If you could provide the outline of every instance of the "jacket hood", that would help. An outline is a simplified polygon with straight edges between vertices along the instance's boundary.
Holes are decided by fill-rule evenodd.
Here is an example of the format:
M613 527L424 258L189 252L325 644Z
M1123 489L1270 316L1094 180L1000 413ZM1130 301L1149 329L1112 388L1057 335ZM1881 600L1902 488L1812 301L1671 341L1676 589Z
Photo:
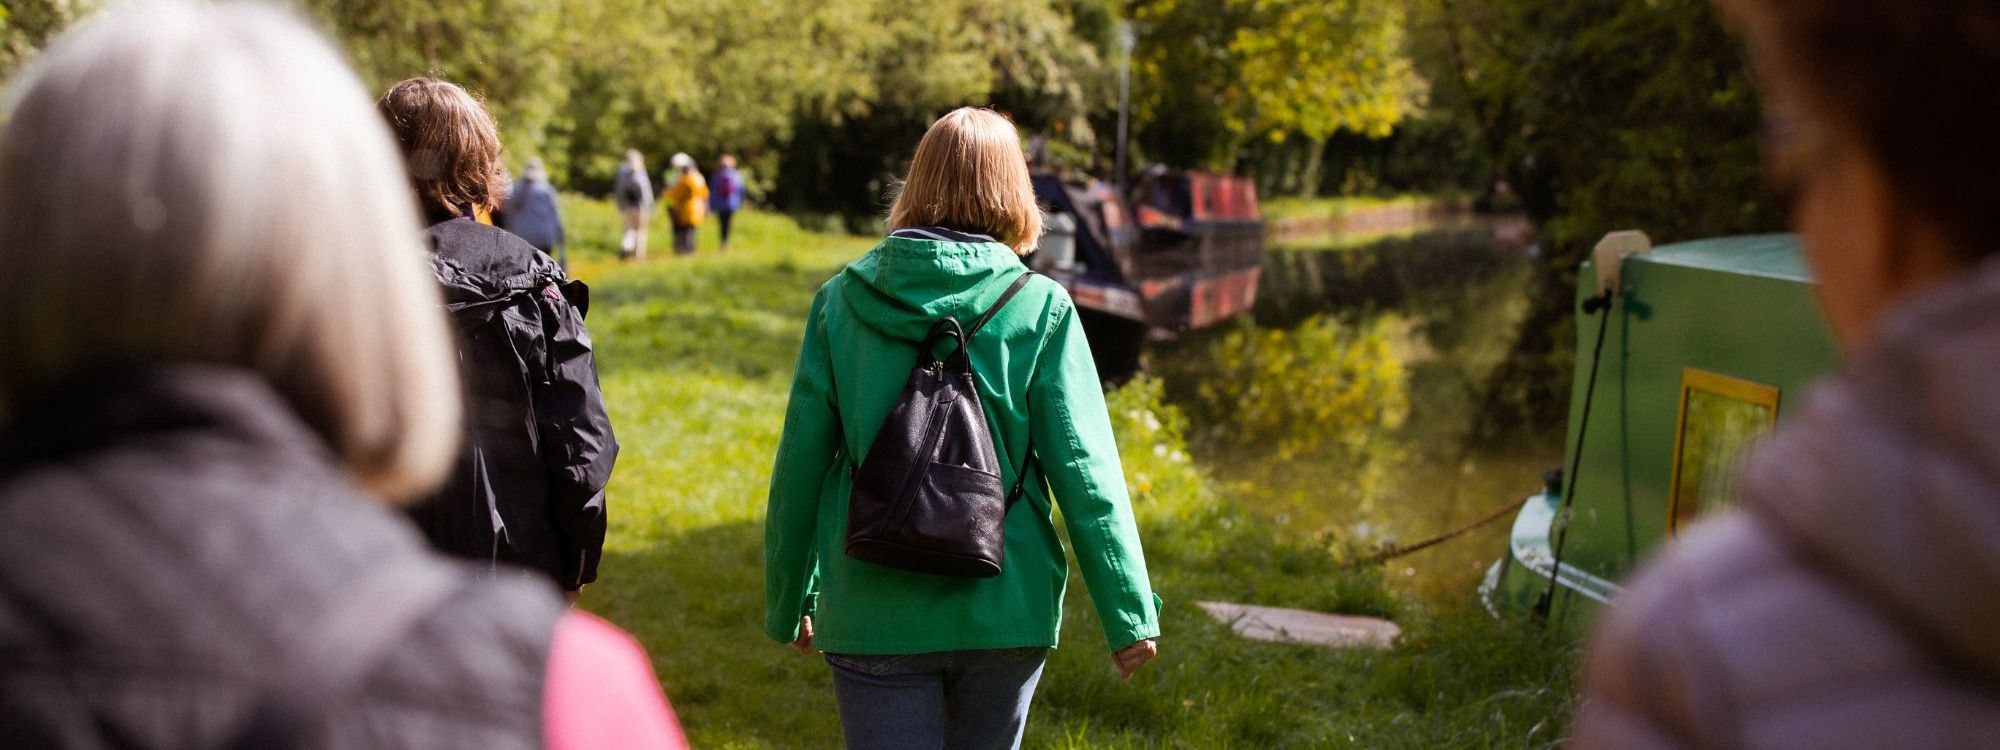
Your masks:
M2000 640L1992 636L2000 617L2000 394L1992 374L2000 364L2000 264L1989 263L1970 277L1930 291L1890 315L1869 347L1852 355L1837 378L1819 388L1747 465L1742 484L1749 509L1778 529L1809 560L1820 565L1953 664L2000 677Z
M524 240L500 229L464 219L447 219L433 224L425 230L433 251L428 259L447 305L473 304L504 299L520 291L564 281L560 267Z
M890 337L919 342L937 320L954 315L967 326L995 302L1012 280L1027 270L1021 259L1006 245L996 242L960 242L890 236L848 267L835 279L846 305L866 325Z

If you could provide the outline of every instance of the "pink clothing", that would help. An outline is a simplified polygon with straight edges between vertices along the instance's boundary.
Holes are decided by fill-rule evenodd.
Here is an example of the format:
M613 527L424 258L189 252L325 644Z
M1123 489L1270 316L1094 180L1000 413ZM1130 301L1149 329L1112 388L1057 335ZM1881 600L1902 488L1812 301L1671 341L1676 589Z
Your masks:
M687 742L639 644L629 634L590 614L573 611L559 620L551 647L543 705L546 746L552 750L685 749Z
M1839 376L1815 390L1748 463L1740 482L1745 509L1698 526L1666 549L1613 606L1592 645L1573 748L1972 748L2000 744L2000 447L2000 396L1993 373L2000 368L2000 263L1989 263L1978 273L1931 290L1890 316L1869 348L1852 356Z

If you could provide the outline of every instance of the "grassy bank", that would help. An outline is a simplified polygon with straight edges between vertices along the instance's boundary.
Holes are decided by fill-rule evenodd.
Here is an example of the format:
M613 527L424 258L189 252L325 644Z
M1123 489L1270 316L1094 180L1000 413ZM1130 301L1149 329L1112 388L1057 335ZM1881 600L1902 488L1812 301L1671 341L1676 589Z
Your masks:
M1566 712L1571 653L1516 624L1491 621L1465 598L1440 608L1407 603L1387 594L1379 570L1342 567L1343 551L1291 535L1221 500L1207 471L1187 455L1184 417L1162 401L1159 382L1142 379L1111 395L1112 409L1157 588L1167 603L1161 658L1128 684L1117 681L1079 579L1066 605L1064 647L1054 652L1031 718L1027 747L1472 747L1541 745L1553 741ZM761 517L795 351L813 289L869 246L870 239L807 233L781 217L752 213L740 216L736 248L727 257L715 254L713 228L704 228L704 251L692 258L668 258L662 229L656 224L654 261L633 267L616 262L617 219L603 203L568 198L576 275L592 283L596 296L591 318L608 398L624 449L612 490L613 526L600 582L585 594L584 605L634 632L646 646L693 741L700 747L830 747L838 744L838 727L825 666L762 637ZM1202 598L1396 616L1408 633L1393 651L1346 652L1242 641L1198 612Z
M1335 217L1359 211L1392 207L1422 207L1452 203L1460 200L1459 196L1442 196L1423 194L1404 194L1391 196L1360 196L1304 198L1292 196L1278 197L1263 201L1261 207L1264 218L1268 221L1278 223L1299 219Z
M1386 197L1370 197L1277 198L1263 203L1262 212L1268 224L1271 249L1312 250L1346 250L1366 247L1390 240L1408 239L1443 228L1474 224L1468 199L1459 195L1406 194Z

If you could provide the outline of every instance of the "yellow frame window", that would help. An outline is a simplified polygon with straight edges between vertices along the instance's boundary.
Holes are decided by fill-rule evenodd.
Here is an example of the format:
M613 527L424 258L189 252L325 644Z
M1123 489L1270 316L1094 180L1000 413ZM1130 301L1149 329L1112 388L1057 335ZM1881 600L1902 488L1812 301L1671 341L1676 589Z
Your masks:
M1733 501L1734 470L1745 449L1775 426L1781 393L1777 387L1694 368L1684 368L1680 391L1667 527L1670 535L1702 513Z

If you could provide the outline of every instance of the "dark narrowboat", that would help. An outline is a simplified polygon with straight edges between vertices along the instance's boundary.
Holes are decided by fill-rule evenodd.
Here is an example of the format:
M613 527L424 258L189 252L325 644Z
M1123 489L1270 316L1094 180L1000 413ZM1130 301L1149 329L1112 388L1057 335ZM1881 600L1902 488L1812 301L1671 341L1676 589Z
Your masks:
M1107 183L1069 181L1048 173L1034 176L1035 195L1049 211L1049 232L1032 262L1037 269L1063 284L1074 298L1104 381L1118 383L1136 371L1144 341L1210 326L1252 309L1264 257L1265 227L1259 211L1254 183L1243 177L1153 169L1138 179L1128 200Z

